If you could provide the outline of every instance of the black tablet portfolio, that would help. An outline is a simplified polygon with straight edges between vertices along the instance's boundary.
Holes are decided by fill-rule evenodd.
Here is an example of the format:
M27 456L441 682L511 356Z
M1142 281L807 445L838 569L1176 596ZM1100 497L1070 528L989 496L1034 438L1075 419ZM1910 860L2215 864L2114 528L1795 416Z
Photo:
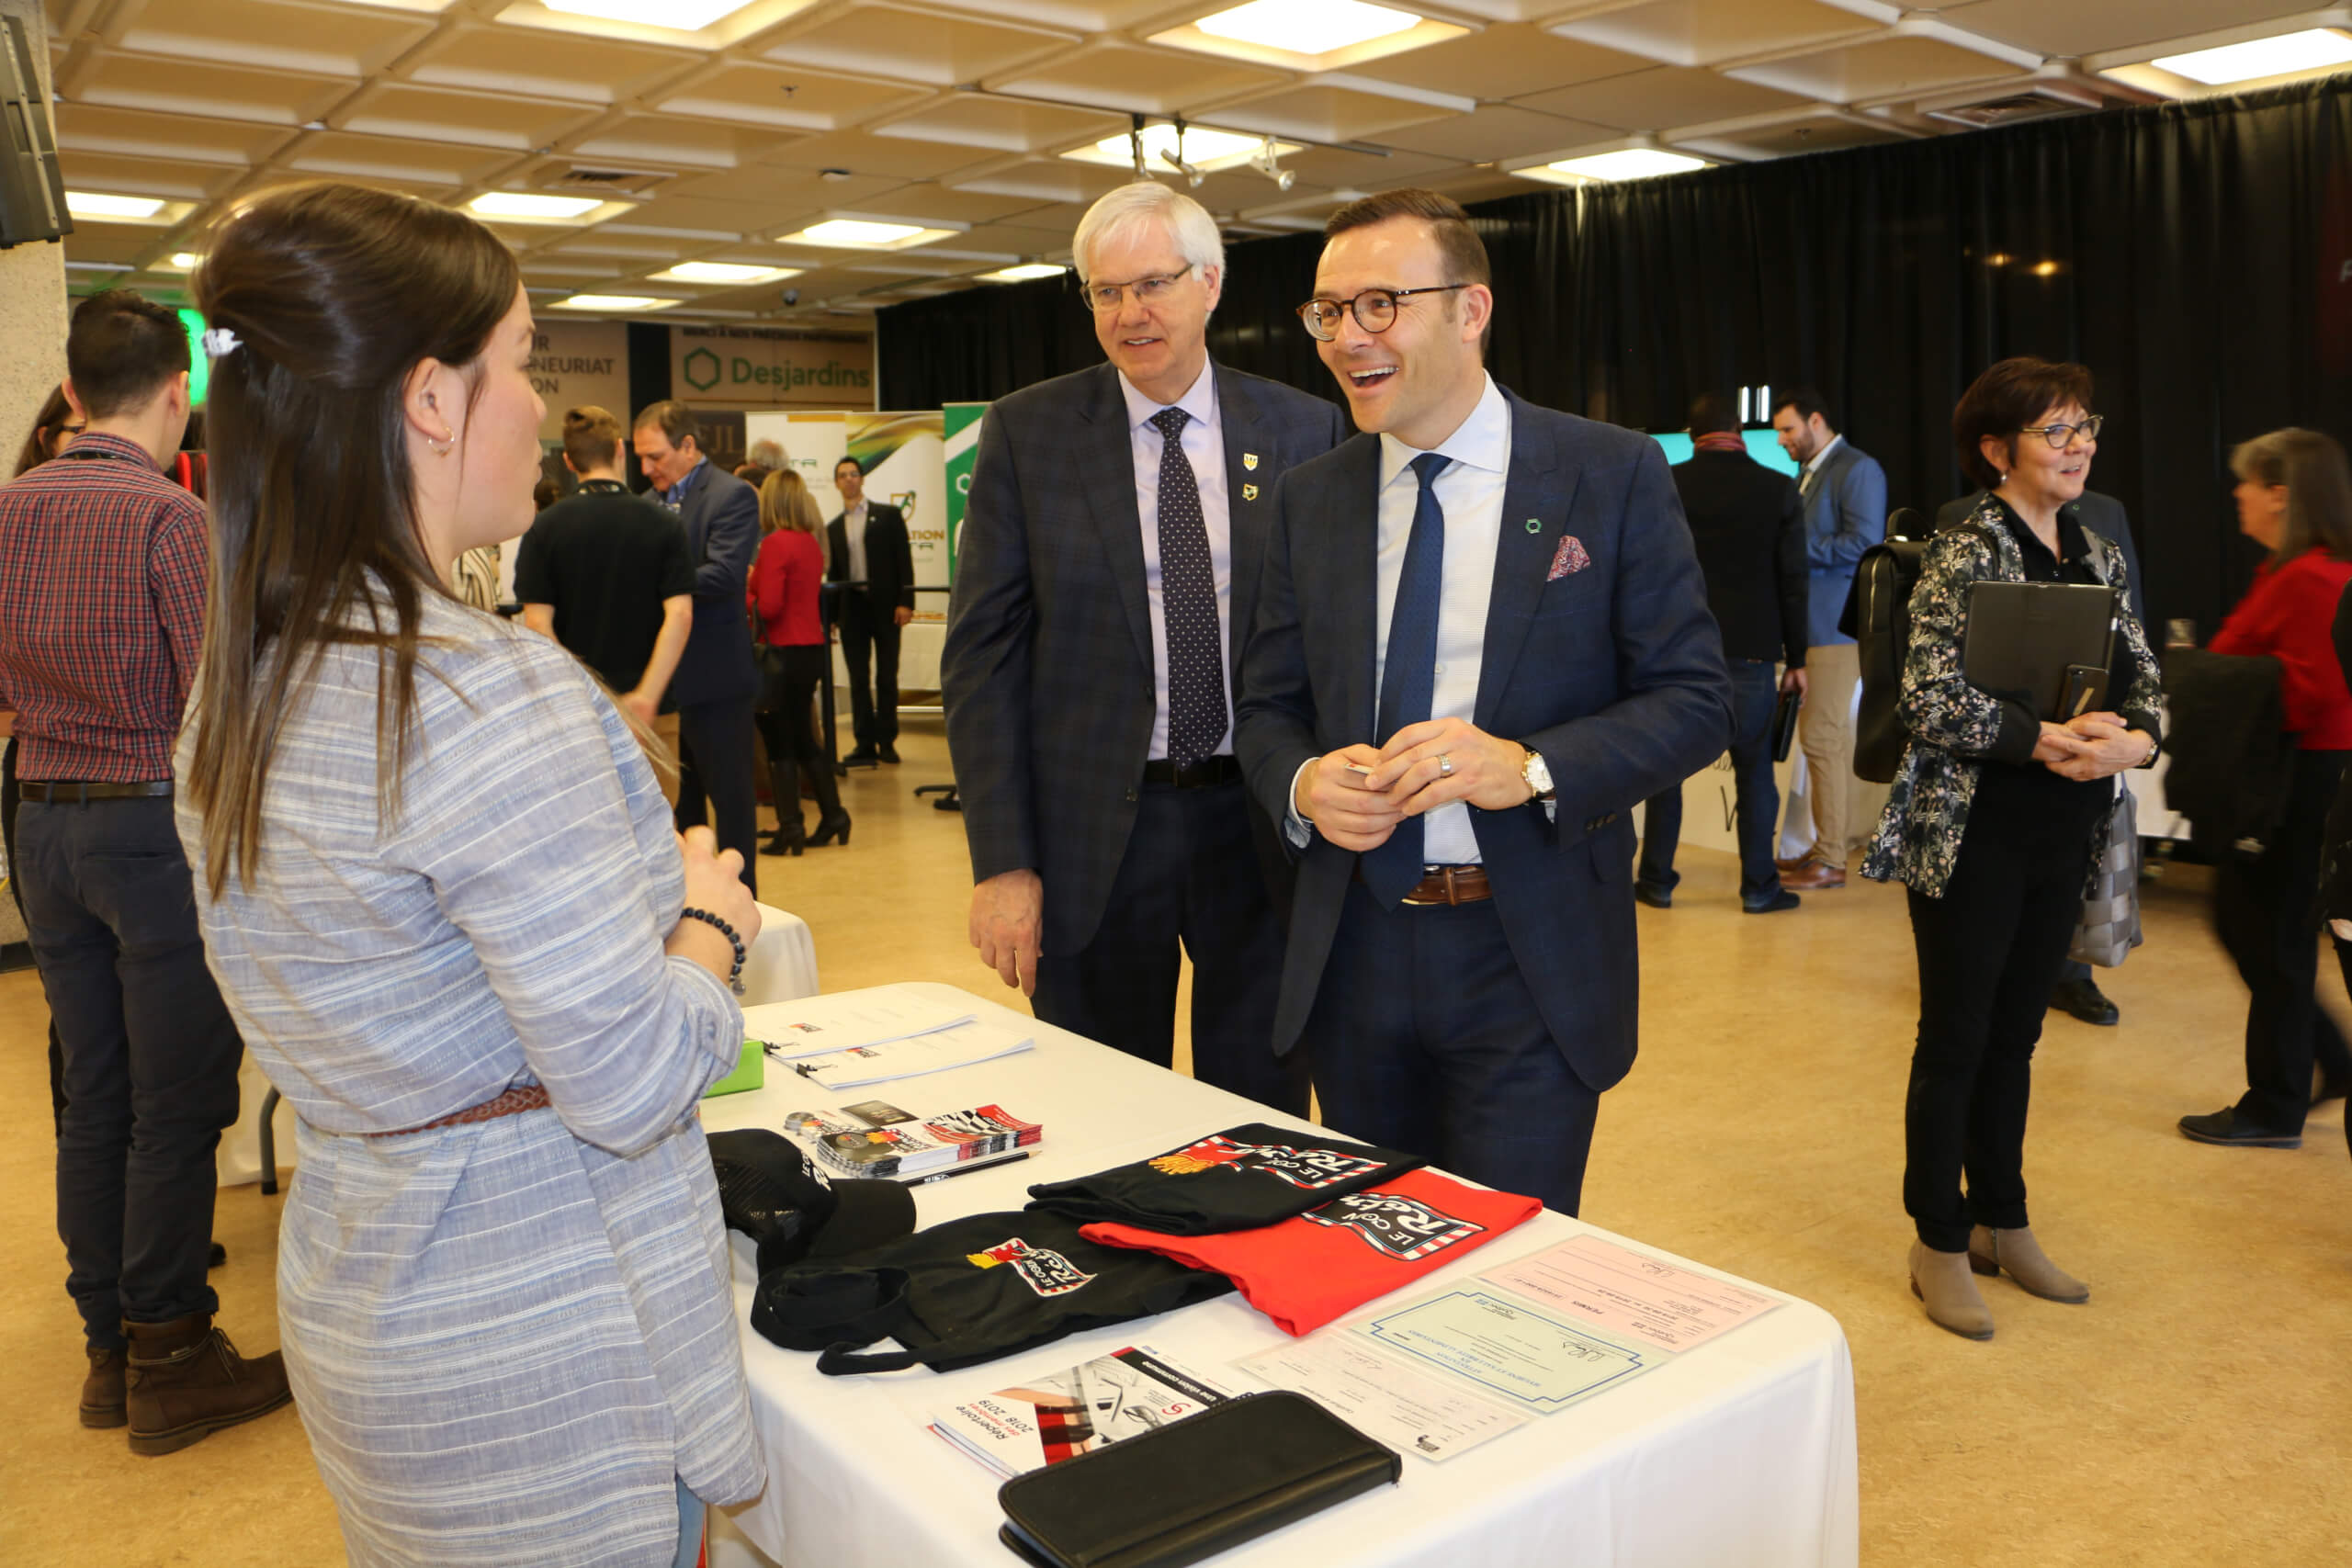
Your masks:
M1785 762L1789 757L1796 729L1801 701L1799 694L1793 690L1784 690L1779 694L1770 722L1770 732L1772 760L1775 763Z
M1007 1519L1000 1537L1018 1556L1042 1568L1182 1568L1399 1479L1401 1459L1301 1394L1280 1392L1247 1395L1151 1432L1012 1479L999 1490Z
M2104 585L1981 581L1970 583L1961 671L1969 684L1991 695L2021 703L2044 721L2063 723L2076 715L2065 711L2070 683L2076 688L2075 705L2087 712L2103 704L2117 610L2116 591ZM2086 689L2084 671L2092 672Z

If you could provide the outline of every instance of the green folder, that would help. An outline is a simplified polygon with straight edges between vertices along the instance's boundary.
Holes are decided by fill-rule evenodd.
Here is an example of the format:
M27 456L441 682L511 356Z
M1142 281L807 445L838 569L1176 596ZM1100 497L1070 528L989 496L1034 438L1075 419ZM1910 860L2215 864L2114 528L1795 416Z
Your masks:
M763 1088L764 1075L764 1046L763 1042L746 1039L742 1043L740 1064L736 1069L712 1085L703 1094L706 1099Z

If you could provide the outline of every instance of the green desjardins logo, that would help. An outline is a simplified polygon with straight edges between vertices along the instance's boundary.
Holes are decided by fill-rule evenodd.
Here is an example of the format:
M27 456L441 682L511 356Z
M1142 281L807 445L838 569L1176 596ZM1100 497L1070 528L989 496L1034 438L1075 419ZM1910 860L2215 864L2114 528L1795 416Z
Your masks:
M718 383L722 371L721 361L716 354L706 348L698 348L690 352L683 360L682 372L688 384L698 391L707 391Z

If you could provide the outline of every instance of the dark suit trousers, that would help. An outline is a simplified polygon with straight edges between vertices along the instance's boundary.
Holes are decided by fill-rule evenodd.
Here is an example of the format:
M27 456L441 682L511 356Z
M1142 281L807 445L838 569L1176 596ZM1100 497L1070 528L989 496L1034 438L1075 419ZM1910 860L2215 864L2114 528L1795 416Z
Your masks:
M2251 992L2245 1041L2248 1089L2236 1107L2243 1117L2263 1127L2289 1133L2301 1130L2308 1108L2314 1059L2332 1080L2352 1077L2352 1057L2336 1028L2316 1003L2317 942L2312 918L2329 804L2352 752L2304 750L2296 752L2286 814L2258 857L2229 852L2216 871L2213 913L2219 934Z
M1146 786L1102 924L1083 951L1040 956L1033 1008L1037 1018L1163 1066L1171 1065L1181 947L1193 964L1192 1041L1194 1077L1253 1100L1303 1116L1309 1106L1306 1052L1277 1059L1271 1044L1283 942L1252 840L1247 786L1238 782L1200 789Z
M1563 1213L1576 1214L1600 1098L1571 1073L1517 966L1494 902L1383 909L1361 882L1351 885L1302 1046L1310 1050L1324 1124L1346 1136L1421 1156L1445 1169L1492 1188L1533 1197Z
M218 1178L213 1158L221 1132L237 1119L242 1041L208 968L197 924L191 873L175 829L171 798L154 797L71 804L28 802L19 807L19 879L42 986L62 1044L66 1105L57 1142L57 1221L69 1262L68 1284L93 1347L122 1344L121 1322L159 1323L219 1308L206 1276Z
M1754 908L1776 898L1782 889L1772 852L1780 807L1770 745L1771 719L1779 695L1773 663L1729 657L1734 728L1729 748L1735 783L1735 815L1742 873L1740 893L1744 908ZM1638 876L1641 886L1660 894L1670 894L1680 879L1674 867L1682 815L1682 791L1677 786L1645 802Z
M17 770L18 749L14 743L0 742L0 840L5 840L5 863L11 869L17 865L16 823L20 796ZM48 1028L48 1061L54 1127L62 1133L65 1101L62 1049L53 1015ZM25 918L21 876L9 877L9 888L20 919Z
M753 748L756 742L752 694L739 698L682 706L678 710L681 761L680 795L674 817L680 829L705 824L704 796L708 796L711 820L719 851L737 850L743 857L741 878L756 896L757 811Z
M902 630L895 622L895 604L878 604L865 590L853 588L841 596L841 638L850 682L854 734L858 747L869 749L894 744L898 732L898 671Z

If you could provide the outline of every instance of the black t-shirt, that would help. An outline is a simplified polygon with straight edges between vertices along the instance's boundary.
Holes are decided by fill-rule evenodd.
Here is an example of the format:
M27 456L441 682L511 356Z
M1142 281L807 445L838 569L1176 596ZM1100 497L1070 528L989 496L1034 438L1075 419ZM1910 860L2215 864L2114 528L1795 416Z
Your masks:
M515 561L515 592L520 603L552 605L556 637L618 694L629 692L641 681L662 624L664 599L693 594L695 575L684 528L674 513L612 481L590 480L574 495L543 511L523 536ZM664 695L662 712L674 706Z
M1125 1224L1167 1235L1199 1235L1273 1224L1340 1197L1394 1179L1427 1162L1418 1156L1264 1124L1239 1125L1157 1156L1074 1179L1032 1186L1030 1207L1081 1221Z

